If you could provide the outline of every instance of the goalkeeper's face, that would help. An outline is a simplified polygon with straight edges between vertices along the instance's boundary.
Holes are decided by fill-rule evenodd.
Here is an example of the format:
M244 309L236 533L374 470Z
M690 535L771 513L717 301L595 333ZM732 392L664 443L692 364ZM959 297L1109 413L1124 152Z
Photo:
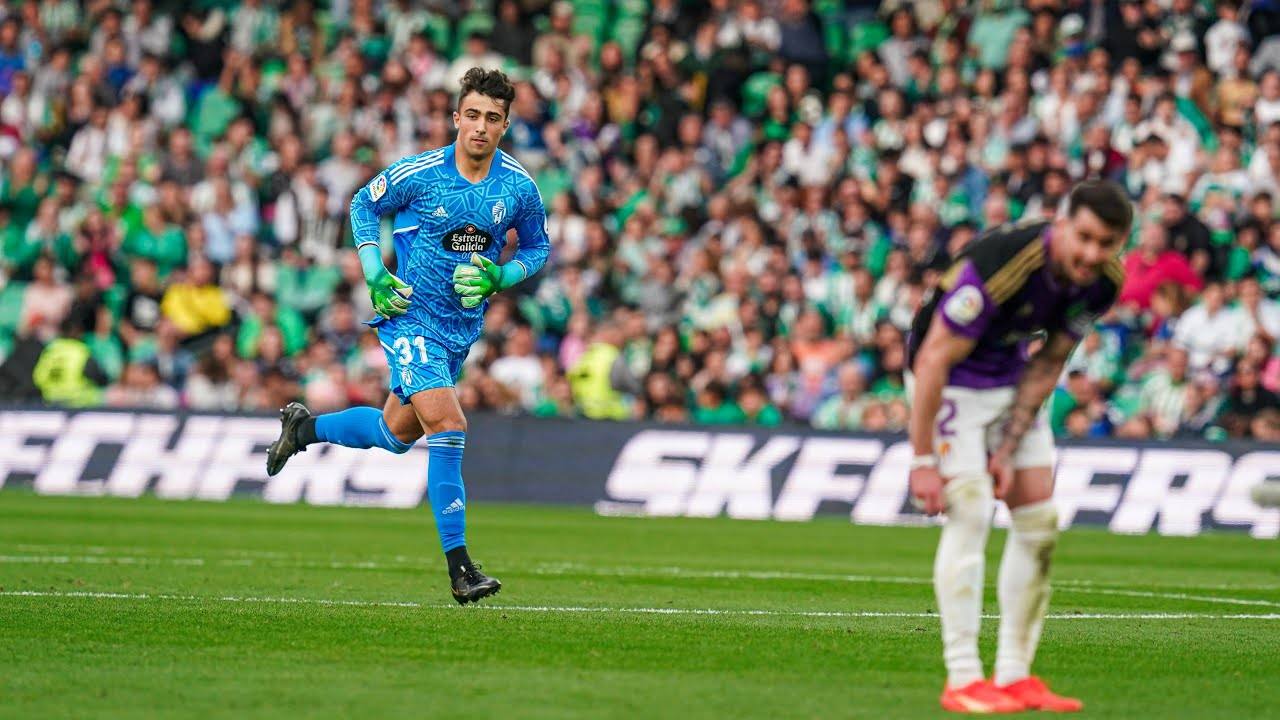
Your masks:
M483 160L494 153L509 124L507 109L502 101L472 91L461 99L458 110L454 114L454 121L458 131L458 143L465 153L474 160Z

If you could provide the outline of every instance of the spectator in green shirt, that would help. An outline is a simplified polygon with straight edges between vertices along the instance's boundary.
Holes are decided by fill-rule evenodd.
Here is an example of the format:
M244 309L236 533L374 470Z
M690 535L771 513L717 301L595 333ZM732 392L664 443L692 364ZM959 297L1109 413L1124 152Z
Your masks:
M734 402L728 399L726 389L718 383L710 382L697 395L692 415L694 423L707 425L712 424L741 424L746 420L746 416L741 408Z
M775 427L781 424L782 416L777 407L772 404L758 383L752 383L743 385L738 394L737 403L747 424L769 427Z
M232 121L243 112L243 107L234 95L234 89L236 74L239 69L238 64L229 64L224 68L217 85L209 88L197 100L191 116L193 123L192 128L198 144L208 144L223 134Z
M314 318L329 302L341 278L338 268L333 265L318 265L304 257L292 248L285 248L276 269L276 296L281 307L291 308L307 318Z
M1006 64L1009 50L1017 30L1029 24L1031 16L1024 10L1008 0L989 0L985 3L990 9L978 14L974 20L968 35L969 51L976 53L981 68L1002 70Z
M279 329L285 354L292 357L305 346L308 326L303 318L296 310L282 305L278 306L267 293L258 292L254 294L251 305L251 310L243 320L237 335L236 345L238 355L245 358L254 358L258 356L258 351L264 329L269 326L274 325Z
M45 254L50 255L60 267L71 272L78 264L78 254L69 235L59 230L57 202L52 198L46 198L40 205L35 218L29 225L24 226L11 220L3 230L3 245L4 263L17 278L30 278L36 259Z
M1060 385L1055 389L1050 401L1050 425L1055 437L1064 437L1067 433L1067 417L1074 409L1086 407L1092 400L1095 394L1095 387L1086 373L1078 368L1069 371L1065 385Z
M111 311L105 306L99 306L96 311L94 330L83 337L83 341L88 347L93 358L112 383L119 379L125 364L125 351L113 328L114 321Z
M562 376L557 375L550 380L544 396L540 398L531 411L535 417L554 417L567 418L576 416L571 387L567 379Z
M11 222L21 229L35 217L39 205L50 189L48 178L39 172L36 152L30 148L21 148L13 156L7 172L0 176L0 204L11 208L12 216Z
M1074 350L1067 363L1068 370L1079 370L1104 393L1109 391L1123 379L1123 368L1119 342L1112 336L1105 337L1096 330L1086 335L1082 343Z
M0 203L13 209L13 223L24 228L36 215L36 208L49 190L49 178L39 173L36 163L36 152L26 147L15 153L9 165L9 172L0 177Z
M146 207L142 212L142 222L125 235L122 250L127 256L144 258L154 261L161 276L167 276L173 268L185 266L187 257L187 245L186 238L181 228L167 222L159 205L152 204Z
M121 167L121 173L99 199L99 208L109 222L117 224L119 232L126 236L143 225L143 209L131 193L132 185L137 175L130 164Z

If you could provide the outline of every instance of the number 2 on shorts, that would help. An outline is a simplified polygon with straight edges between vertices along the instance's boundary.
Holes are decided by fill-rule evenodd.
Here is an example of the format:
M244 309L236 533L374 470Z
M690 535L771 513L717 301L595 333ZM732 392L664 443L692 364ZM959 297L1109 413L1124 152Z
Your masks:
M957 407L954 399L944 398L937 426L938 431L941 436L946 437L953 436L956 432L950 425L955 419L957 412Z

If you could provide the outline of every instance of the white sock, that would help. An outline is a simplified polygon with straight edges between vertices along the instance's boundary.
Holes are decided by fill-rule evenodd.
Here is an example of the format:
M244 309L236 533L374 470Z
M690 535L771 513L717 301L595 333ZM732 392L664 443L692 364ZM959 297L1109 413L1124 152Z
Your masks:
M983 473L951 479L945 487L947 521L942 531L934 566L934 585L941 620L945 663L948 675L948 687L959 688L984 677L978 650L978 633L981 619L984 572L984 550L990 527L994 503L991 478Z
M1050 597L1049 570L1058 535L1058 514L1053 500L1046 500L1011 510L1011 526L999 570L998 592L1001 614L995 674L996 685L1004 686L1029 676Z

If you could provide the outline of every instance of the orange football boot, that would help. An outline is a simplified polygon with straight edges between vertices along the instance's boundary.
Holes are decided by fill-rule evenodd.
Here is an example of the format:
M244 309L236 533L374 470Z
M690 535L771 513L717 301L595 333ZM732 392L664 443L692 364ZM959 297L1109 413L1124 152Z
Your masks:
M1025 704L998 687L991 680L981 679L959 688L945 688L940 700L943 709L953 712L976 714L1012 713L1028 709Z
M1041 679L1035 676L1030 676L1000 688L1007 695L1018 700L1028 709L1038 710L1050 712L1080 712L1084 705L1080 699L1061 696L1053 693Z

